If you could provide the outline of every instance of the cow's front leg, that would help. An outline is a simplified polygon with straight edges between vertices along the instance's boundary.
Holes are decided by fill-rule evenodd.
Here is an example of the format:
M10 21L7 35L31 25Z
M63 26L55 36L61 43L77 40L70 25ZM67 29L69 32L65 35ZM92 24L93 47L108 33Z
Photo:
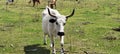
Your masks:
M60 36L60 40L61 48L61 54L64 54L64 36Z
M45 32L44 34L44 38L43 42L45 43L42 44L47 45L47 36L46 38L47 34Z
M56 52L54 42L54 38L55 37L51 36L50 37L51 42L52 54L56 54Z

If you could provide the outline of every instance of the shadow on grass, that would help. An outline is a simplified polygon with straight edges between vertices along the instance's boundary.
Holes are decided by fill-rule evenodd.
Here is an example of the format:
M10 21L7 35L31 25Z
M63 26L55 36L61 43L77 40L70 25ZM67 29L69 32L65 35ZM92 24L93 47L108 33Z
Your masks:
M113 28L112 30L120 32L120 27L116 28Z
M46 47L41 47L40 44L36 44L34 45L29 45L24 47L24 50L25 54L50 54L50 50L45 48Z

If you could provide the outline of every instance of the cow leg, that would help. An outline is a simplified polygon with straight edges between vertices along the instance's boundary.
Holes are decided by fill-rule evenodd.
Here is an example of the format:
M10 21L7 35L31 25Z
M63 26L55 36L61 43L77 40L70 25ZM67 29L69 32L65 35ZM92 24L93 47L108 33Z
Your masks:
M50 8L54 9L53 8L53 4L50 4Z
M37 1L33 0L33 8L35 6L35 2Z
M36 2L38 7L38 4L40 4L40 1L38 0Z
M61 54L64 54L64 36L60 36L60 40L61 48Z
M46 38L47 34L44 33L44 38L43 42L44 40L44 45L47 45L47 36Z
M52 54L56 54L55 46L54 43L54 39L53 35L50 35L51 45L52 50Z
M38 4L40 4L40 2L41 1L37 0Z

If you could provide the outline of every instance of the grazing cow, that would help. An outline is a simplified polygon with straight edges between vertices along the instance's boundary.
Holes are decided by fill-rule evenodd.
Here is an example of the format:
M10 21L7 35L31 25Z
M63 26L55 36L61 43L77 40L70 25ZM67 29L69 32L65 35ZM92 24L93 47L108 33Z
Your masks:
M7 0L6 4L7 6L9 2L10 3L13 4L14 0Z
M48 0L48 5L49 7L54 8L53 6L55 6L56 9L56 1L58 0Z
M70 15L66 16L60 14L57 10L53 9L49 8L51 7L46 7L46 8L42 13L42 27L44 34L44 44L46 45L47 44L46 40L46 36L47 34L50 38L51 42L52 53L55 54L56 54L56 52L54 42L54 38L55 36L59 36L60 38L61 50L61 54L64 54L64 47L63 49L64 41L64 35L65 35L64 31L64 27L66 23L67 19L70 19L68 18L74 15L75 8L74 10L73 8L73 11Z
M36 2L38 6L39 3L40 5L40 1L38 0L30 0L28 3L31 3L31 1L33 2L33 8L35 5Z

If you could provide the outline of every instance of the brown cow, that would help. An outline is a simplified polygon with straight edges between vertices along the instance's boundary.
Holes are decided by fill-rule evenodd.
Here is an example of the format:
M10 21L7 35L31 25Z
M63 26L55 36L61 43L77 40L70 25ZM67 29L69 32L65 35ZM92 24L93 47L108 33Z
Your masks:
M48 6L52 8L54 8L53 5L54 5L56 9L56 1L58 0L48 0Z
M35 0L30 0L29 3L31 3L31 1L33 2L33 8L35 5L35 3L40 4L40 1L39 0Z

